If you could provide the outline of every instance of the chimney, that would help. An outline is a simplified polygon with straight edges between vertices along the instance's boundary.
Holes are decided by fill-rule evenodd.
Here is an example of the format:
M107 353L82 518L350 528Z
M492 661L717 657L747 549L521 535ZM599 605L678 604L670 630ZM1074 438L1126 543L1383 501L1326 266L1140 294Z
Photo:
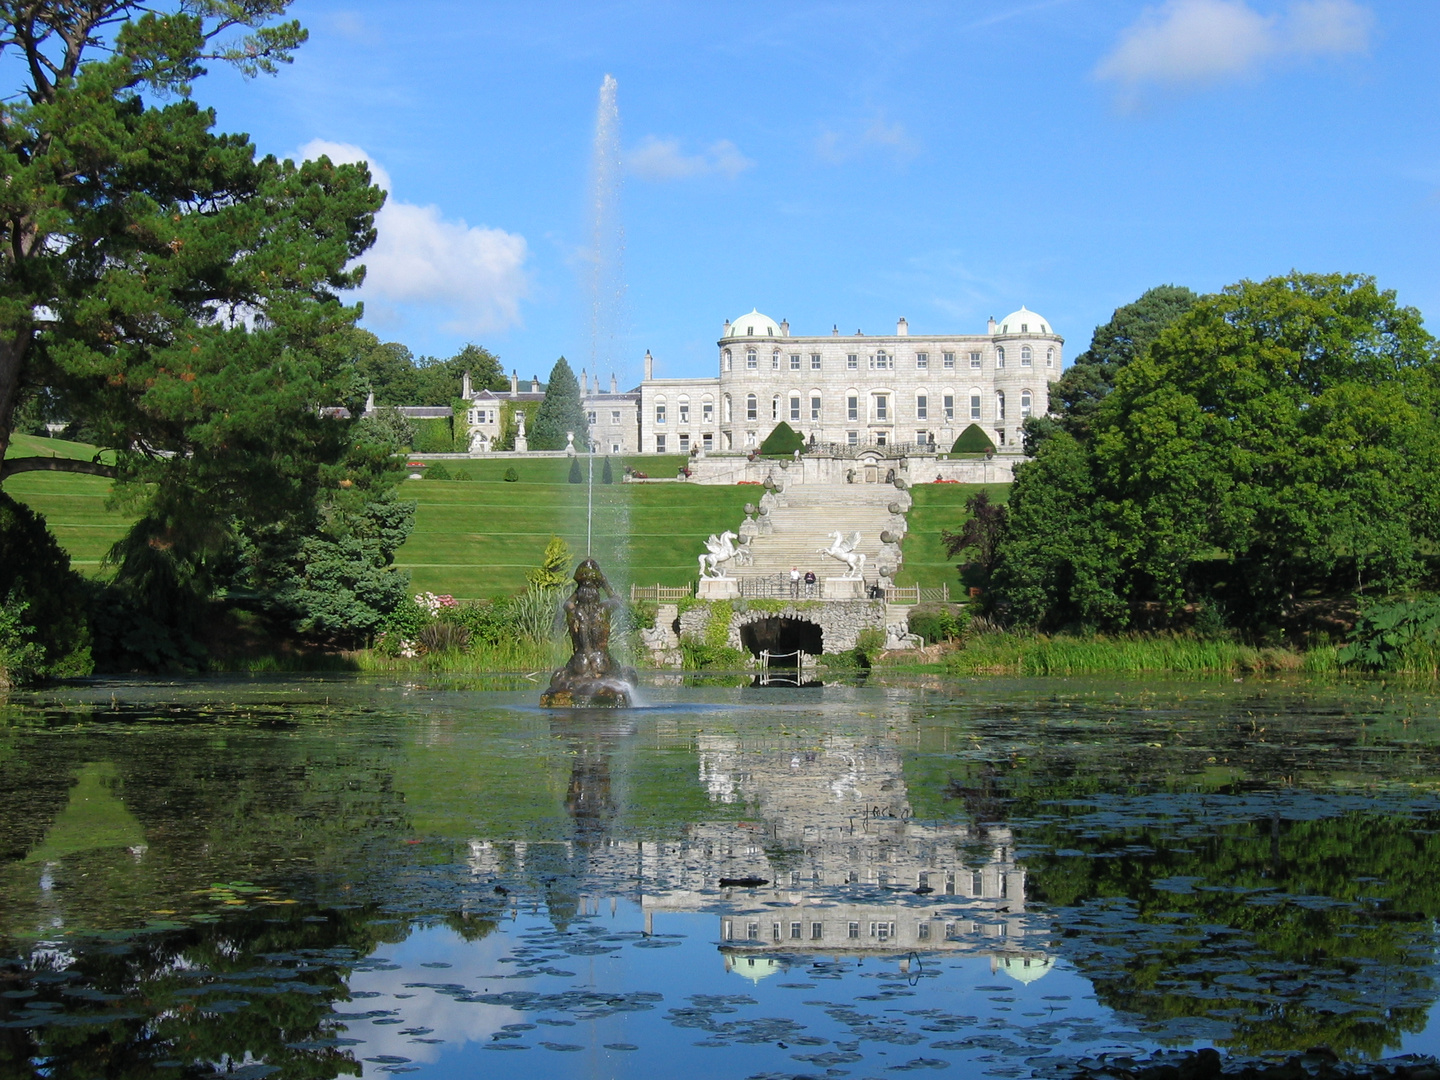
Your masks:
M780 326L781 332L783 337L789 337L790 328L787 320L782 319Z
M898 320L897 327L897 336L909 336L908 323L905 317L901 316Z
M512 369L510 392L512 396L518 395L518 375L516 371Z
M644 357L644 377L647 382L653 380L653 357L648 349Z
M580 394L582 398L588 394L589 390L589 386L588 375L586 369L582 368L578 381Z
M532 375L531 390L532 393L540 393L540 384L538 379L538 375Z
M832 337L838 337L838 324L832 324Z
M614 394L618 393L618 383L616 375L612 372L610 393Z
M992 315L988 318L987 333L991 335L994 335L996 331L996 323Z
M472 400L473 394L471 372L467 370L462 374L462 384L461 397L467 400Z
M730 335L731 331L731 322L726 318L722 332L722 337L726 337Z

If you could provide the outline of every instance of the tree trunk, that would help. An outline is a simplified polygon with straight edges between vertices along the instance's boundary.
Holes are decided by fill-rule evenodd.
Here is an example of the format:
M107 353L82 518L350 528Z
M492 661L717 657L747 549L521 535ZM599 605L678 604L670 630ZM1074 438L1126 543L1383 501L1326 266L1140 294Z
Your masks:
M24 329L0 336L0 463L4 462L11 442L13 417L19 395L21 373L32 342L32 331L27 325Z

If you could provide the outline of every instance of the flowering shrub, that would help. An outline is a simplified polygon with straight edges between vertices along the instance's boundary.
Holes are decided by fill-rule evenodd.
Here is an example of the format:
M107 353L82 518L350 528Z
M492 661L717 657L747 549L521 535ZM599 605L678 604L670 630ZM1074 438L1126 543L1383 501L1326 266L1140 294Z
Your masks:
M423 593L415 595L414 599L417 606L431 618L438 618L444 609L458 608L459 604L451 594L442 594L438 595L428 591Z

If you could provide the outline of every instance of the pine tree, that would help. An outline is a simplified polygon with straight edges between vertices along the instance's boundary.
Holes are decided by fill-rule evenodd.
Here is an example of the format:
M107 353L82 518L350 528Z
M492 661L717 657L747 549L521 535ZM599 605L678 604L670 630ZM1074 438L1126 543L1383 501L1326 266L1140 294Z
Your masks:
M579 384L564 356L558 359L551 372L544 398L534 416L534 422L527 434L530 450L565 450L567 443L567 432L573 432L576 449L588 447L588 427Z
M563 587L566 583L572 556L568 546L559 536L552 536L545 549L540 565L527 573L528 584L547 589L557 589Z
M604 459L602 475L602 484L613 484L613 475L611 461L608 455Z

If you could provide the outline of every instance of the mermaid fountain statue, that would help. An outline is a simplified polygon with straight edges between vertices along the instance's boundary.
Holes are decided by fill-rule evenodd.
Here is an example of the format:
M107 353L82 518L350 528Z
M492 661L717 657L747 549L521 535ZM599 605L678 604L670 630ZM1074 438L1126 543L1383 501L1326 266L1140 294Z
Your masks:
M585 558L574 572L575 590L562 606L574 653L566 666L554 672L549 687L541 696L540 706L550 708L623 708L631 705L635 680L634 670L620 666L608 652L612 612L621 605L595 559Z

